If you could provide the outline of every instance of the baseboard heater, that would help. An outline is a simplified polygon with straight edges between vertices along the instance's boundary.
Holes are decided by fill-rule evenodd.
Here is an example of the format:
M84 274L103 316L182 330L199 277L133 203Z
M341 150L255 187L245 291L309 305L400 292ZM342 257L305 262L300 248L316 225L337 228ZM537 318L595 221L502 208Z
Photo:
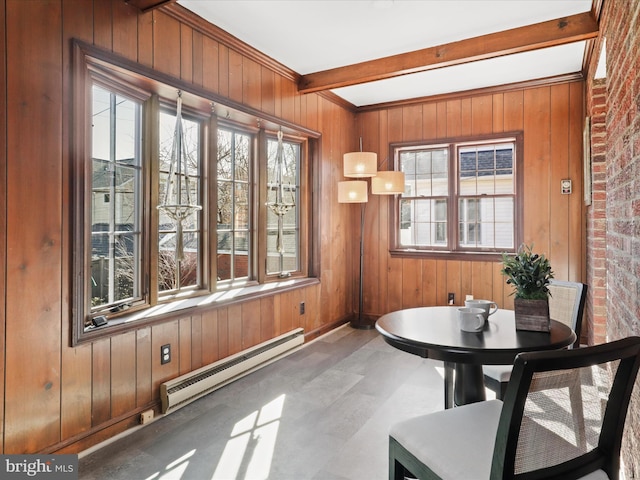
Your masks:
M231 356L161 384L160 389L163 415L187 404L275 360L294 348L304 343L304 331L301 327L290 332L267 341Z

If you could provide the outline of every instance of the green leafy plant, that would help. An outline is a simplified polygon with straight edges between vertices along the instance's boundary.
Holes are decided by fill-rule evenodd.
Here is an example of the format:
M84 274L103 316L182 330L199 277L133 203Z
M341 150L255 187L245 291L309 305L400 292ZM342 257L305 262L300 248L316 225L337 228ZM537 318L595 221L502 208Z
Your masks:
M514 286L514 290L515 298L528 299L547 299L550 295L548 287L550 281L553 277L553 272L549 261L544 255L540 255L533 252L533 245L522 244L514 257L503 252L503 266L501 273L507 277L506 283Z

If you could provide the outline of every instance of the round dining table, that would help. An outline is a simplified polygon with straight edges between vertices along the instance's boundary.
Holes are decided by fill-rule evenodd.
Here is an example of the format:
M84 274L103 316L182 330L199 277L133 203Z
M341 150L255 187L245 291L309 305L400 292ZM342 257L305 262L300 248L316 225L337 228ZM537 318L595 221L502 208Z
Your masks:
M502 309L491 315L480 332L468 332L460 330L457 319L459 307L451 306L413 308L395 311L381 316L376 323L376 328L388 344L401 350L423 357L455 364L455 384L453 388L453 395L456 406L486 400L482 365L511 365L519 353L527 351L548 350L566 348L575 342L576 335L570 327L558 321L551 320L550 332L516 330L514 311ZM445 402L448 394L445 390ZM447 385L445 377L445 389Z

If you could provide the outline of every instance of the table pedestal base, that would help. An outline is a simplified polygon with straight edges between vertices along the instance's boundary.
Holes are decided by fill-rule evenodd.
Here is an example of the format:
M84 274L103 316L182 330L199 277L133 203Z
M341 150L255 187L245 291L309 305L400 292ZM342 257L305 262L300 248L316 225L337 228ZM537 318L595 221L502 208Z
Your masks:
M455 375L454 402L456 406L459 406L486 400L483 371L481 365L457 363L455 366Z

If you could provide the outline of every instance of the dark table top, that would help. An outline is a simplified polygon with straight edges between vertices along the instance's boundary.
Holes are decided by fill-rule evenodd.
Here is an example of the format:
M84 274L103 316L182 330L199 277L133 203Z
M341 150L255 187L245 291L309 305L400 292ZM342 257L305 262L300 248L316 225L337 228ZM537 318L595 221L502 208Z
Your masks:
M445 307L421 307L396 311L381 316L376 323L376 328L383 336L386 342L399 349L427 358L458 363L486 364L512 364L517 354L526 351L561 349L570 345L575 341L575 334L571 328L560 322L551 320L551 332L516 331L514 311L501 309L489 317L489 321L483 331L476 333L464 332L459 329L457 319L457 307L443 306Z

